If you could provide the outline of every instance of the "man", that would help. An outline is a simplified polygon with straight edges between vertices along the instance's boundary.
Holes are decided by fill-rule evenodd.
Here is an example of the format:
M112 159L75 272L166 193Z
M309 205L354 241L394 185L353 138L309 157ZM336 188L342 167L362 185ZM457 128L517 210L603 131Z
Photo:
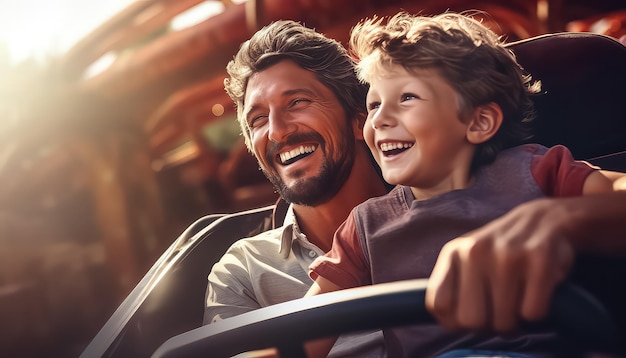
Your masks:
M275 186L283 199L291 204L285 224L281 227L235 243L215 266L209 276L204 321L208 323L267 306L302 297L313 282L307 275L308 266L317 257L330 249L334 232L345 219L353 207L371 197L385 194L387 189L377 170L362 137L362 128L365 118L365 97L367 88L356 79L353 61L339 43L293 21L279 21L262 29L243 45L227 69L230 76L225 82L226 90L237 105L238 117L247 146L257 159L262 170ZM382 334L377 331L339 340L331 352L332 356L384 357Z

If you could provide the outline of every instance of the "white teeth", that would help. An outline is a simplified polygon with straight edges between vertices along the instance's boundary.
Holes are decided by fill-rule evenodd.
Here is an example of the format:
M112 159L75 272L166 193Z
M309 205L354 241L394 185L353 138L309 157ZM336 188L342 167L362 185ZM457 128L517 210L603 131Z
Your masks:
M303 145L299 147L286 152L280 153L279 158L280 156L281 163L284 163L283 164L289 160L299 155L306 153L312 153L316 148L314 145L306 146Z
M413 146L413 143L401 142L386 142L380 144L380 149L384 152L402 148L409 148Z

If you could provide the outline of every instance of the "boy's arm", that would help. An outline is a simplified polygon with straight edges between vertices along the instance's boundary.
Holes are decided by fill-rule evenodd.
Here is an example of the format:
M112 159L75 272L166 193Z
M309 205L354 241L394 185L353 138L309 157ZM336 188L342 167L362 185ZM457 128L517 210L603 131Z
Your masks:
M626 254L626 173L607 171L600 171L593 172L587 179L583 187L583 195L575 202L568 202L570 214L569 222L572 226L569 233L573 244L576 251L606 254L616 253L620 256Z
M626 173L610 171L600 170L589 175L583 187L583 195L598 193L611 192L615 191L626 190Z
M445 245L440 254L428 284L426 295L426 306L444 326L453 329L492 329L498 331L508 331L514 329L521 320L536 320L544 317L555 287L567 277L577 253L595 253L626 256L626 174L606 171L596 171L588 176L583 186L583 195L575 197L541 199L522 204L498 219Z
M305 297L314 296L320 294L337 291L342 288L321 276L317 276L316 280L314 282L308 291L305 295Z
M308 358L326 357L332 348L338 337L334 337L307 342L305 348ZM312 296L324 293L337 291L341 288L320 276L319 275L304 297ZM273 348L266 349L242 353L232 358L278 358L279 356L277 350Z
M332 337L330 338L322 339L305 343L305 349L309 358L322 357L326 357L335 343L338 337ZM334 292L342 288L321 276L318 276L311 287L305 295L307 297L330 292Z
M305 297L336 291L346 287L353 287L362 284L360 281L354 282L362 276L369 277L366 270L360 268L354 268L353 263L363 264L361 255L353 253L362 251L356 230L352 213L348 218L340 227L335 234L331 251L324 256L318 258L310 267L309 274L314 281L312 285L304 296ZM305 343L305 348L308 357L326 357L332 348L338 337L317 340ZM269 358L278 356L277 351L272 348L268 349L244 353L238 357L248 357L252 358L263 357ZM327 274L332 274L334 279L344 281L339 283L346 286L339 286L323 276ZM337 264L343 262L342 268L349 267L348 271L341 269L337 270ZM328 256L332 257L333 264L328 263ZM348 274L348 272L356 272L358 277ZM345 260L339 260L340 257Z

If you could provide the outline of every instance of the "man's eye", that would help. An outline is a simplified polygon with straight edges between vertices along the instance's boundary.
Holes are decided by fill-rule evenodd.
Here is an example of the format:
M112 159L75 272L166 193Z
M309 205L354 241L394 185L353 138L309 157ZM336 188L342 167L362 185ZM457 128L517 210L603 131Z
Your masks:
M311 101L305 98L296 98L291 101L291 106L294 106L299 104L308 103Z
M255 128L263 125L264 121L265 123L267 119L267 116L265 115L260 115L253 117L249 122L249 127L251 128Z

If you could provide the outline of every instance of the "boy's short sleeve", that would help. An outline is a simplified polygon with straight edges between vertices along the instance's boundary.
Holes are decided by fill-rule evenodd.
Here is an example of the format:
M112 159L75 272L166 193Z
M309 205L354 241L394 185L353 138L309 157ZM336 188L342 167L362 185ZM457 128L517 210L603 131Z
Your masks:
M585 181L590 174L597 169L586 162L574 160L572 153L564 146L558 145L548 149L548 148L536 146L531 166L533 176L545 195L551 197L560 197L577 196L582 194Z
M366 285L371 283L369 266L365 260L361 244L356 228L353 210L344 223L338 229L335 234L331 250L324 255L317 258L309 267L309 275L314 280L319 276L323 277L328 280L337 285L343 289Z

